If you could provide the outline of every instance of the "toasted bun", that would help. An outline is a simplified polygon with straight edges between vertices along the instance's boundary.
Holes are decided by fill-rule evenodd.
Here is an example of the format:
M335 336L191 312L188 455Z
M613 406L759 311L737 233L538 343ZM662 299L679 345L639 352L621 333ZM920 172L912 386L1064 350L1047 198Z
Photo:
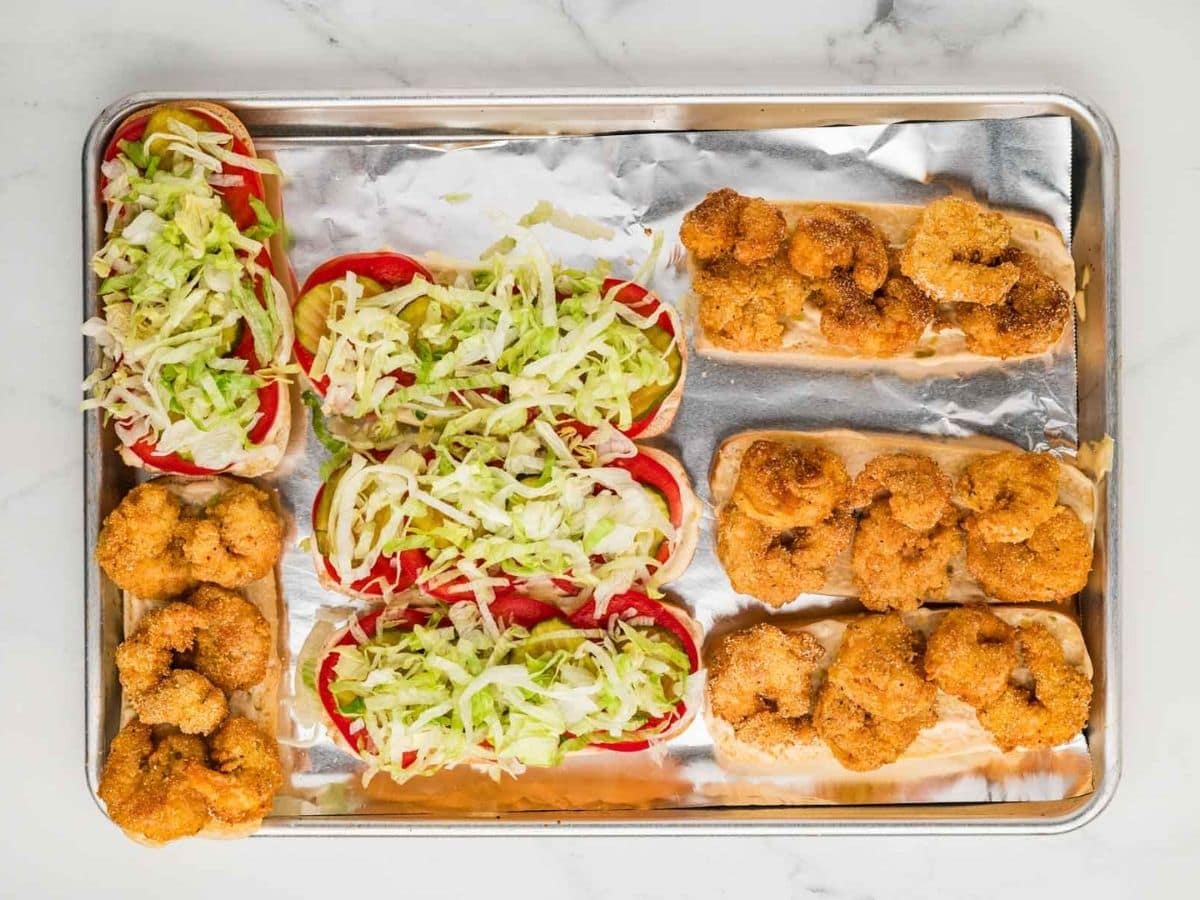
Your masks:
M723 442L714 457L709 482L714 506L719 507L729 500L738 476L742 456L754 441L764 439L802 446L823 446L841 457L851 478L855 477L870 459L884 453L909 452L929 456L954 482L972 460L996 452L1021 450L1015 444L989 437L945 438L843 430L804 432L792 431L753 430L734 435ZM1074 511L1089 532L1089 540L1093 540L1098 498L1093 481L1069 461L1060 458L1059 502ZM964 551L951 561L952 572L947 600L951 602L991 601L967 570ZM838 556L828 568L826 582L818 593L834 596L853 597L859 593L852 581L852 544Z
M262 451L249 460L233 465L227 474L250 478L271 472L279 465L285 453L289 439L291 418L290 387L283 385L284 396L280 402L274 423L262 444ZM160 109L178 109L199 111L217 119L228 133L245 144L250 156L257 156L251 136L243 123L228 108L206 101L186 100L155 105L138 111L125 118L118 127L117 132L133 121L148 118ZM274 216L282 221L277 186L271 177L263 175L264 187L268 204ZM273 269L287 266L286 256L281 253L283 246L281 235L271 238L267 250ZM290 336L291 328L281 329L274 360L282 365L291 358ZM162 470L148 464L123 445L117 448L121 458L130 467L157 472ZM272 288L284 297L291 297L276 275L272 282ZM290 315L290 303L286 303L287 311L280 309L280 315Z
M919 797L919 783L977 772L1021 771L1023 758L1034 753L1045 755L1047 751L1016 750L1003 753L977 719L973 707L939 689L937 696L938 723L922 731L912 745L894 762L871 771L856 772L843 768L822 740L786 747L773 752L740 740L728 722L713 715L706 698L705 715L718 763L727 770L745 774L803 774L825 790L834 782L843 788L871 786L876 792ZM1015 627L1035 623L1043 624L1062 644L1066 662L1092 679L1093 671L1081 632L1073 619L1054 610L1023 607L993 607L993 613ZM787 631L807 631L825 647L825 655L818 665L818 672L824 673L835 656L847 624L860 616L845 616L802 624L771 620ZM901 614L910 627L928 636L948 611L925 608ZM1091 782L1074 786L1076 794L1087 790ZM1073 750L1065 756L1079 756ZM708 657L717 649L708 648Z
M682 716L665 731L648 740L651 748L669 741L685 731L696 717L698 703L687 702ZM688 632L698 650L702 647L703 632L698 623L683 609L673 604L658 601ZM329 717L323 703L319 703L321 715L326 731L337 746L349 754L358 756L357 750L351 747ZM348 631L348 627L339 629L330 636L323 649L316 657L318 670L326 655L332 651ZM615 751L589 746L573 752L569 755L570 759L597 754L611 753ZM487 759L482 756L478 758L466 758L457 764L454 769L471 766L477 763L486 763ZM701 677L696 672L692 677Z
M279 685L282 668L282 656L280 620L282 611L275 572L236 591L259 609L270 628L275 649L269 660L266 674L262 682L248 690L239 690L228 695L230 714L243 716L257 723L270 735L277 735L279 700ZM175 477L163 477L154 482L169 488L186 506L196 508L204 506L227 491L238 482L228 477L218 476L201 480ZM149 601L123 591L123 635L132 635L147 612L172 601ZM212 819L198 835L202 837L219 838L238 837L253 833L261 824L261 820L231 824ZM121 726L127 724L136 714L123 692L121 707ZM155 845L153 841L127 831L127 835L142 844Z
M695 322L694 335L696 350L700 355L731 363L842 369L886 368L911 377L925 377L936 372L940 374L962 373L1000 364L1001 359L968 351L961 333L956 330L943 331L933 354L928 356L860 357L829 343L815 326L819 318L812 318L812 328L793 328L784 338L786 346L775 350L733 350L714 343L701 327L698 316L698 298L692 295L687 305L689 317ZM1012 245L1034 256L1041 268L1063 287L1069 297L1074 297L1076 289L1074 260L1057 228L1043 220L1025 215L1003 212L1012 227ZM879 227L888 243L895 248L903 245L925 207L921 205L879 204L840 202L832 205L851 209L867 217ZM771 201L783 213L790 231L804 213L826 202L812 201ZM1057 344L1042 353L1009 357L1004 363L1063 352L1074 344L1074 321L1073 316ZM693 275L699 265L690 253L687 266Z

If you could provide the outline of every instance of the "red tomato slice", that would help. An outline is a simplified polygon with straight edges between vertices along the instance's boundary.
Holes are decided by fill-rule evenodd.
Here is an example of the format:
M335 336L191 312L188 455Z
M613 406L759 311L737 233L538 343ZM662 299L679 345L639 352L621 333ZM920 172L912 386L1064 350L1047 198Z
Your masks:
M240 231L258 224L257 216L250 203L250 197L265 202L266 196L261 174L256 171L226 164L223 168L224 174L241 175L243 184L214 188L224 201ZM212 469L198 465L176 453L156 454L154 444L143 439L129 448L149 466L168 473L198 476L217 475L225 469ZM258 390L259 418L246 436L251 444L260 444L271 431L284 395L284 384L273 381ZM141 141L149 116L148 112L126 122L112 138L104 153L104 162L113 159L120 153L120 141ZM241 338L233 352L234 356L248 360L250 372L263 368L254 354L253 339L248 328L243 328ZM188 112L204 119L214 131L228 132L220 120L201 109L188 108ZM249 146L235 136L230 146L233 151L246 156L252 155ZM275 273L271 260L265 248L255 261L269 272ZM257 278L254 285L256 295L265 307L266 303L263 279ZM101 192L106 180L102 178L100 184Z
M658 297L639 284L610 277L603 282L601 289L602 295L615 288L624 285L614 296L615 300L627 306L645 318L652 318L657 310L659 314L654 324L673 337L676 335L673 319ZM645 431L657 416L659 407L655 407L641 419L633 422L623 433L628 437L633 438Z

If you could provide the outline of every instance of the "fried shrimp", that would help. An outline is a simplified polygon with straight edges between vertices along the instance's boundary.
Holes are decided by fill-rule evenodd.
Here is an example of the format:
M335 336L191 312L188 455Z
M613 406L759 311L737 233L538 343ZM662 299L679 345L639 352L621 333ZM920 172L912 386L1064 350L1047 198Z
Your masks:
M197 758L184 763L183 775L187 784L203 798L212 814L226 823L242 823L263 818L271 809L273 798L283 781L283 774L276 741L246 717L234 716L208 742L211 766Z
M763 712L776 713L785 718L798 718L811 712L812 696L811 674L824 655L824 647L808 632L786 632L771 624L763 623L725 637L709 669L707 689L710 706L716 716L734 724Z
M190 786L183 775L183 769L190 761L202 766L206 758L205 744L200 738L178 734L167 735L156 741L149 725L134 718L121 730L112 742L101 776L98 793L107 808L110 818L121 828L154 842L164 842L197 834L210 819L204 798Z
M747 198L728 187L710 193L700 204L685 215L680 231L680 236L684 246L702 261L711 262L728 255L741 264L750 266L771 260L782 247L786 234L786 223L781 211L762 198Z
M824 301L820 322L821 333L831 344L854 352L857 356L888 357L913 349L935 317L936 309L935 303L908 279L902 276L889 277L881 289L869 294L862 291L847 276L840 274L823 283L820 290Z
M1032 679L1032 685L1007 683L998 696L978 711L979 721L995 738L1000 747L1005 751L1020 747L1050 747L1071 739L1087 724L1092 694L1091 682L1084 673L1066 663L1061 645L1051 632L1039 623L1018 628L1017 637L1024 664Z
M968 465L957 484L957 500L975 513L971 518L975 532L980 539L991 542L1019 542L1028 539L1037 527L1054 513L1058 496L1059 462L1050 454L1012 451L993 454L976 459Z
M972 201L954 197L943 197L926 207L900 256L900 270L936 301L987 304L999 304L1018 280L1018 265L1004 256L1011 239L1011 226L1002 214L987 211Z
M96 550L97 563L121 589L150 600L166 599L187 590L195 583L184 557L179 524L183 510L180 500L164 486L155 482L148 482L133 489L107 518L100 532Z
M777 256L755 266L743 265L730 257L724 257L698 270L693 279L693 287L699 302L699 318L705 332L717 345L736 350L769 350L782 346L787 320L803 316L805 303L811 291L810 282L798 274L781 257Z
M828 671L828 681L845 693L846 697L874 717L894 722L925 715L932 711L936 693L935 687L926 681L919 665L917 636L898 614L891 613L884 615L870 615L857 620L847 626L840 648Z
M837 760L848 769L856 771L868 771L895 761L914 741L922 729L933 725L937 720L932 704L911 716L896 720L890 720L873 715L850 698L845 691L831 681L827 681L819 693L813 715L813 725L818 736L826 743Z
M800 219L791 237L788 249L788 259L793 268L802 275L819 280L829 279L839 273L847 275L852 285L869 298L885 283L889 269L887 247L882 233L870 219L850 209L829 205L819 205Z
M739 740L771 752L781 752L795 746L814 743L818 737L809 715L793 718L775 712L763 711L750 716L734 725L734 734Z
M886 499L890 513L900 524L918 531L933 529L944 517L951 500L952 482L932 458L914 453L898 452L876 456L867 463L855 479L853 486L853 505L861 508L878 499Z
M854 538L852 557L852 571L862 604L870 610L914 610L926 601L945 599L949 590L953 558L962 551L963 539L954 510L947 504L942 520L929 530L917 531L902 524L886 501L876 501L859 523Z
M984 606L977 605L949 610L928 639L925 654L926 674L939 688L977 708L996 700L1005 689L1010 675L1019 662L1014 629Z
M184 544L184 552L194 577L230 588L241 587L267 575L271 571L281 554L284 531L283 523L272 506L269 495L250 484L240 483L223 494L208 509L204 517L191 522Z
M191 649L198 631L205 626L204 614L186 603L175 602L147 614L133 636L117 648L116 659L121 685L140 718L149 724L171 724L190 734L205 734L216 728L229 712L225 695L210 681L198 672L172 669L173 655Z
M1050 517L1037 527L1027 540L1019 543L997 543L984 540L975 524L967 520L967 568L990 597L1007 602L1047 602L1067 599L1084 588L1092 565L1093 549L1088 530L1073 511L1064 506L1057 506Z
M204 626L195 633L192 659L196 669L220 689L227 692L250 688L264 679L271 653L272 634L270 626L258 608L236 593L213 585L203 585L190 596L189 603L203 615Z
M964 332L968 349L981 354L1003 358L1043 352L1057 343L1070 319L1073 301L1061 284L1042 270L1032 256L1017 249L1011 248L999 257L1002 265L1014 266L1019 272L1019 279L1000 301L992 305L960 304L954 308L953 317L955 323Z
M779 530L816 525L827 519L848 495L850 480L841 458L823 447L805 447L769 440L756 440L742 456L732 499L746 513L769 527Z
M853 515L840 509L818 525L780 531L772 529L747 514L735 503L727 503L718 514L717 553L735 591L753 596L774 607L781 607L802 593L819 590L825 582L827 566L849 545L854 525Z

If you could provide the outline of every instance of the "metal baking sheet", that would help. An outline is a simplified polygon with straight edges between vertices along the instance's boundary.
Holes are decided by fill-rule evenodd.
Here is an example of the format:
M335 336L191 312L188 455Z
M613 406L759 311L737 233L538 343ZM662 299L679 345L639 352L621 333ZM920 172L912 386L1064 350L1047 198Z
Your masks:
M1073 242L1078 267L1090 267L1089 314L1079 329L1077 416L1073 360L1028 371L994 373L994 388L913 385L882 374L826 379L808 394L823 400L780 409L764 403L730 427L723 415L691 395L717 397L726 378L734 383L728 397L762 397L797 375L701 362L691 371L683 411L666 445L680 453L702 493L714 435L769 423L800 428L830 424L960 433L986 429L1029 447L1116 434L1115 331L1115 149L1104 120L1074 99L1058 95L909 95L818 97L306 98L220 97L245 119L261 149L275 152L289 176L284 202L296 242L290 257L301 279L320 258L386 243L406 251L439 250L472 256L493 240L506 215L514 219L540 198L610 222L618 235L614 247L553 247L566 257L640 258L649 243L634 223L663 229L671 246L682 211L698 200L694 186L733 184L745 192L780 197L789 169L801 171L793 197L924 201L941 190L930 177L962 181L994 203L1046 212ZM549 822L592 830L1050 830L1071 827L1103 808L1117 774L1115 568L1117 467L1106 483L1096 574L1079 609L1097 672L1097 698L1090 734L1092 794L1050 803L962 803L987 797L1030 796L1001 786L947 793L944 804L725 808L611 809L612 803L580 803L590 793L630 806L720 803L719 792L696 797L696 786L714 777L702 721L670 746L663 764L622 761L620 779L596 757L495 789L463 772L411 783L403 792L375 788L367 799L347 777L348 759L321 742L295 750L292 793L306 799L280 802L264 833L391 833L415 830L541 829ZM94 789L105 746L115 729L112 648L119 639L119 602L88 556L88 774ZM283 562L283 586L290 613L288 639L294 663L319 607L343 602L317 588L307 556L293 551ZM129 482L92 417L87 418L89 548L100 518ZM721 617L732 596L703 539L701 555L675 589L705 624ZM280 481L303 535L320 449L311 445L288 461ZM96 160L111 127L129 111L161 97L122 100L98 119L85 150L85 197L95 196ZM667 254L653 284L667 299L678 299L685 286ZM86 257L99 236L93 210L85 203ZM622 133L604 138L528 140L552 133ZM673 180L671 161L698 161L702 170ZM856 165L880 174L875 183L845 177ZM85 311L91 313L95 287L85 272ZM798 131L794 127L842 123L860 127ZM602 180L608 171L621 173L619 190ZM446 203L449 194L470 194L465 203ZM929 121L898 129L895 121Z

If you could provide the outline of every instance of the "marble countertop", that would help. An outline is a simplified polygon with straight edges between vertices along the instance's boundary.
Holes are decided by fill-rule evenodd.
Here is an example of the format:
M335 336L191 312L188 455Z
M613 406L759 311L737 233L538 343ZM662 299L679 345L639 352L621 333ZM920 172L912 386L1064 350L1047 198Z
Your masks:
M0 359L0 460L0 682L8 688L6 725L0 745L0 896L138 896L152 886L171 898L210 897L226 885L259 895L328 896L351 880L385 879L406 897L624 896L986 897L999 895L1117 897L1194 895L1200 840L1200 776L1190 768L1200 748L1200 715L1193 658L1200 617L1190 563L1196 556L1198 483L1187 463L1196 440L1200 311L1190 281L1200 195L1199 128L1189 102L1200 71L1195 50L1200 6L1181 0L962 3L955 0L706 3L698 0L527 0L505 3L276 0L251 4L49 0L19 5L13 0L0 15L0 106L7 124L0 154L2 272L11 291L0 320L13 348ZM102 819L86 790L83 772L83 656L79 296L79 152L87 126L102 106L129 92L155 88L193 91L278 90L721 86L791 89L865 84L905 84L1068 89L1089 97L1110 115L1121 141L1124 395L1124 623L1125 772L1114 802L1092 825L1059 837L902 838L256 840L225 843L189 842L153 853L129 843Z

